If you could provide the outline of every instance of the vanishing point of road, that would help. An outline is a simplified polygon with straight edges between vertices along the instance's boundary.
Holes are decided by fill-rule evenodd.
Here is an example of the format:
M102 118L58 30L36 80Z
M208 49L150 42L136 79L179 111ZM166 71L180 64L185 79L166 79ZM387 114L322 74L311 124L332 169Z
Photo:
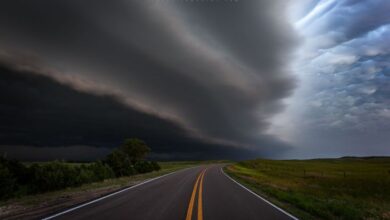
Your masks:
M129 188L110 195L81 205L64 211L48 217L47 219L84 219L103 220L109 219L156 220L230 220L275 219L279 220L290 219L297 219L292 216L259 197L234 181L223 173L222 169L223 165L206 165L182 170Z

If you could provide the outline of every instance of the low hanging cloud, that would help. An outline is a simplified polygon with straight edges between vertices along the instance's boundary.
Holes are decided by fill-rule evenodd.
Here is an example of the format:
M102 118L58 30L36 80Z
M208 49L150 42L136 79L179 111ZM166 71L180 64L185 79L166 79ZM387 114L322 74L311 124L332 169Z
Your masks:
M294 80L287 70L290 56L296 42L295 34L287 22L279 18L285 7L282 1L225 1L207 2L175 1L97 1L56 1L42 0L34 2L14 0L1 2L0 11L0 48L3 61L7 65L1 71L23 72L22 78L15 79L2 73L0 79L3 83L16 82L35 75L26 85L33 86L52 79L43 95L30 97L30 103L38 103L42 100L57 99L50 90L69 89L64 107L74 110L77 116L68 121L70 127L86 126L85 129L64 130L61 137L45 134L31 139L32 130L26 129L23 134L31 138L13 139L8 144L43 146L53 145L62 146L71 145L110 146L128 135L149 139L155 146L159 146L158 153L172 153L190 150L193 154L210 151L215 155L230 149L254 151L259 155L275 155L288 149L287 145L264 133L269 125L268 118L283 108L279 101L291 93L295 85ZM83 103L100 99L104 100L99 104L93 103L96 118L103 117L102 121L94 123L87 119L91 114ZM39 129L50 130L54 125L51 120L38 120L38 115L28 119L44 127ZM10 87L8 92L11 100L18 93L29 98L29 92ZM111 118L115 111L111 112L109 106L120 106L121 117ZM25 127L17 124L10 115L8 126ZM113 129L115 122L125 127L128 131ZM2 97L2 104L12 109L16 103L5 104L6 97ZM0 138L4 141L12 134L8 132ZM186 139L175 144L170 139ZM44 103L39 108L45 110L49 104ZM96 126L106 130L110 136L99 130ZM63 110L56 105L57 110L51 109L54 113ZM127 115L126 111L138 112L136 117L133 113ZM154 120L149 122L141 113ZM143 126L157 131L142 130ZM85 101L76 101L81 95ZM138 121L134 127L132 119ZM79 113L73 109L83 109ZM6 126L3 131L11 131ZM131 120L124 120L131 115ZM110 138L95 138L105 136Z

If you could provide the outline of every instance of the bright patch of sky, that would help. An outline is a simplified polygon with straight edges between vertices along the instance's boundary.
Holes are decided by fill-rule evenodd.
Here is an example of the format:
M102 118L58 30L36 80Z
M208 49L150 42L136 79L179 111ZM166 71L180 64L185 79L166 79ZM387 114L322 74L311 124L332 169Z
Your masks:
M285 100L287 107L285 111L272 119L272 126L269 132L296 146L295 151L285 156L303 157L357 155L390 155L390 81L390 0L369 0L365 1L351 0L338 0L300 1L291 1L290 14L291 21L301 37L301 43L297 55L297 59L293 61L293 72L299 80L299 84L293 96Z

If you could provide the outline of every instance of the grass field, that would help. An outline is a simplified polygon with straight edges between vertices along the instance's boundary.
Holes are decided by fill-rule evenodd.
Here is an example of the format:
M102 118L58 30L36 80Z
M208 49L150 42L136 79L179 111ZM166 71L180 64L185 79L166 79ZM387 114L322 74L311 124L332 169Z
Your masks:
M301 219L390 219L390 158L343 158L337 159L297 160L286 160L282 161L270 160L254 160L241 162L227 167L224 169L228 174L253 190Z
M22 196L22 197L10 199L6 201L0 201L0 219L6 218L13 219L23 218L27 216L30 218L38 218L43 215L83 202L92 199L128 186L134 185L145 180L183 169L196 166L205 163L209 163L211 162L189 161L185 161L183 162L159 162L161 170L148 173L118 178L108 179L101 182L97 182L83 185L79 187L72 187L60 190L33 195ZM69 163L69 166L80 166L82 163Z

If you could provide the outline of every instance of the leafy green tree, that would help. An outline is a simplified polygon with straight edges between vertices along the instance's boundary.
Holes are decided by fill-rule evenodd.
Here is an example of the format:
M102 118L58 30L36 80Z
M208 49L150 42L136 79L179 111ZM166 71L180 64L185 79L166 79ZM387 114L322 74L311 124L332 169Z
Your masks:
M135 171L131 163L129 156L120 149L115 149L112 153L107 156L106 162L112 169L117 177L130 175L135 174Z
M145 142L139 139L135 138L130 138L132 139L126 139L120 149L129 157L132 164L134 165L139 161L144 160L147 155L151 152L151 149L147 146Z

